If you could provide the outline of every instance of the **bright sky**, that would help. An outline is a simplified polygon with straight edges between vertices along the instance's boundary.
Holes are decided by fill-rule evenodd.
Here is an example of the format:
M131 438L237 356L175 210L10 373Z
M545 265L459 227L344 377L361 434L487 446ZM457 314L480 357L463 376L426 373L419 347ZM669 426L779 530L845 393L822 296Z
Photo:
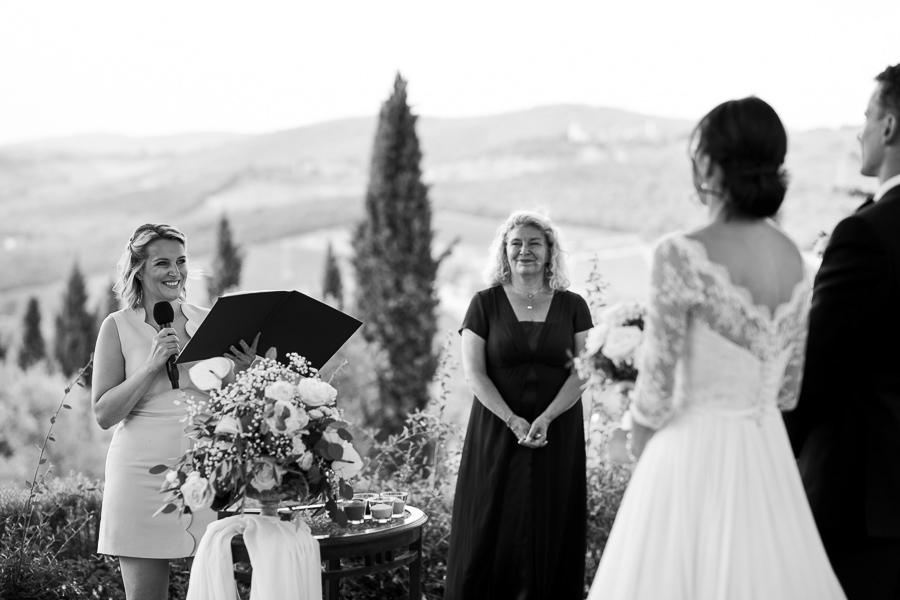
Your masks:
M262 133L343 117L377 114L398 69L409 82L409 98L417 113L427 117L474 116L560 103L615 107L648 114L696 119L723 100L755 94L772 104L790 129L859 125L877 73L900 60L900 0L442 0L0 0L0 144L39 138L98 132L132 135L160 135L199 131Z

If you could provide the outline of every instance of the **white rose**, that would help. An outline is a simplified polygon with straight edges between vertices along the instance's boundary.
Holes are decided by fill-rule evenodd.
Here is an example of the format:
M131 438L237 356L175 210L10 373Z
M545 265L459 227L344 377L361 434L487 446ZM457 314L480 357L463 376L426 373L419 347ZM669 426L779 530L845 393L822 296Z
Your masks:
M266 457L257 461L252 468L252 477L250 483L251 486L258 491L266 491L274 488L281 484L281 477L283 470L277 465L273 459Z
M320 408L313 408L307 413L311 419L322 419L325 415L324 411Z
M627 408L629 400L625 395L614 386L607 386L594 397L594 402L600 406L609 418L614 420L619 418Z
M189 369L190 378L193 383L199 390L206 391L221 389L224 378L230 373L233 367L233 363L228 359L224 357L217 357L201 361Z
M278 400L273 405L270 412L266 418L266 422L270 428L274 431L288 435L291 435L304 428L309 423L309 416L304 409L297 407L292 402Z
M359 454L353 446L345 440L341 440L341 444L343 448L343 455L341 459L333 462L332 468L337 476L343 479L349 479L359 473L362 468L362 460Z
M214 497L214 489L208 480L200 475L199 471L192 471L187 477L185 482L180 489L186 505L193 511L209 508L212 504Z
M297 385L297 389L302 400L305 404L312 407L316 407L335 402L337 393L336 389L326 382L317 379L305 378L300 381Z
M599 320L604 323L608 323L613 325L621 323L625 320L628 310L624 304L619 303L606 308L599 316Z
M242 430L240 421L237 418L227 415L222 417L215 427L214 434L223 434L240 435Z
M296 461L298 465L302 470L306 471L311 467L313 463L314 457L313 453L307 450Z
M293 397L296 388L288 382L284 381L278 381L265 387L265 397L276 401L289 402Z
M291 405L291 413L286 423L288 432L293 433L305 428L309 422L310 418L307 412L304 408Z
M589 330L585 343L585 348L589 355L593 356L601 349L606 339L610 327L605 323L601 323Z
M642 337L642 331L636 326L612 327L603 346L603 354L613 361L619 361L628 359L640 344Z

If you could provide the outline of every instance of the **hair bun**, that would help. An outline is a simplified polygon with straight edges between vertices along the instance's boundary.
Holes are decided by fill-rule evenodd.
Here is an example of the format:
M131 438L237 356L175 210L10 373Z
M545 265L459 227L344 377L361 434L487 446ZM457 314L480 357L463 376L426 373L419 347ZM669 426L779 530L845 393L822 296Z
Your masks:
M712 110L699 122L692 136L692 142L697 141L695 153L703 153L722 170L722 187L729 210L752 217L765 218L773 216L778 212L785 196L788 180L783 164L787 149L787 134L776 112L764 101L754 96L723 103Z

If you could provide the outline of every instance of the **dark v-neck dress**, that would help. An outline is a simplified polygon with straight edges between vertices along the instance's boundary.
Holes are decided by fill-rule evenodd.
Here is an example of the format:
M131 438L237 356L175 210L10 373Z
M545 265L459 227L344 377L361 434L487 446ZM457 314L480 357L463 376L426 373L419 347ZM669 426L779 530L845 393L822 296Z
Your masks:
M503 421L474 399L462 456L454 502L445 600L508 600L583 599L586 522L586 487L583 419L581 400L549 425L547 446L533 450L521 446ZM574 334L592 327L588 306L579 295L566 291L554 293L545 323L519 322L501 285L479 292L472 300L462 326L485 339L486 371L505 401L515 413L531 422L550 404L570 374L570 352L574 351Z

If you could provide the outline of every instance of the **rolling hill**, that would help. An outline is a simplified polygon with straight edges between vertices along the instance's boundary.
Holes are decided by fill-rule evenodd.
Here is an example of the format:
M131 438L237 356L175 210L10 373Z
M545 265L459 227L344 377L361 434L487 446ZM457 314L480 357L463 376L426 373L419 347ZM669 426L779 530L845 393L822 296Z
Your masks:
M138 223L150 221L172 222L188 232L191 255L202 260L212 249L214 225L221 212L228 213L237 240L253 255L256 248L271 249L274 242L330 231L346 231L361 217L375 117L341 120L262 135L194 134L145 139L116 136L87 136L0 147L0 336L18 321L28 294L54 294L76 261L99 289L114 275L114 265L125 239ZM513 209L544 207L565 230L568 226L631 233L641 240L703 221L702 210L690 202L690 172L685 150L692 123L594 107L563 105L467 119L419 118L418 129L423 155L424 179L430 184L437 234L454 229L453 218L493 224ZM791 132L788 164L793 180L781 222L802 246L811 244L819 230L829 228L857 202L844 191L873 185L858 176L853 130ZM250 261L255 271L247 279L266 287L276 287L289 262L306 260L315 265L298 270L312 277L319 253L291 255L284 243L269 262ZM456 253L480 259L489 240L488 227L478 226L481 237L464 234ZM454 279L467 265L456 264ZM481 263L468 266L477 275Z

